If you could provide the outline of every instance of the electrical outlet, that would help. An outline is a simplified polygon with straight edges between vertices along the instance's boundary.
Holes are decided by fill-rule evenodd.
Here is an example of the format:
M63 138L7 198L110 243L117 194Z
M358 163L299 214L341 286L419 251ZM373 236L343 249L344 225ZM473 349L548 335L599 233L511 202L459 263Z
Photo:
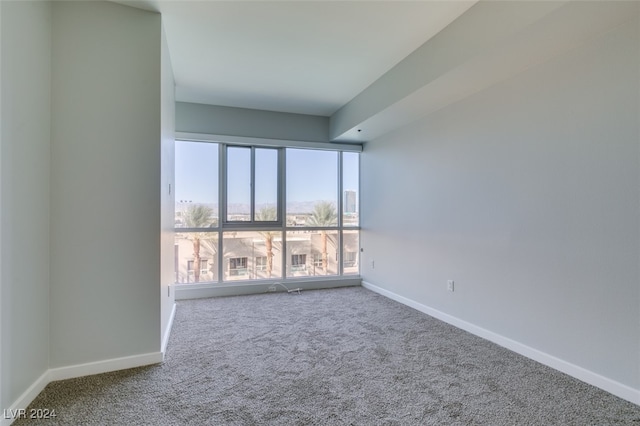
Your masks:
M451 292L454 292L454 281L452 280L448 280L447 283L447 290Z
M276 287L275 285L271 285L268 287L268 291L270 292L274 292L276 291Z

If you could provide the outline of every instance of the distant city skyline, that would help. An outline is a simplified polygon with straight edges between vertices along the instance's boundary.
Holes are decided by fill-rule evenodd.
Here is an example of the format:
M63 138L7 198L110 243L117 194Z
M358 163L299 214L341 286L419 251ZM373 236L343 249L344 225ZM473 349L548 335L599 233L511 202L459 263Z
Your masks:
M352 190L345 190L344 193L344 212L347 213L356 213L357 209L357 195L356 191Z

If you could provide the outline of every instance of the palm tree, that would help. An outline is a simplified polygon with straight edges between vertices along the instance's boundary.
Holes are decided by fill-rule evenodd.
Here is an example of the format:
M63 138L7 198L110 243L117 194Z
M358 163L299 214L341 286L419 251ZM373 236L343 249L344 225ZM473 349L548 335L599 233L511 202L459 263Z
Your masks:
M335 205L331 202L325 201L321 201L315 204L311 217L307 221L308 226L320 227L335 226L337 223L337 211ZM323 272L326 276L328 267L327 244L327 233L324 229L320 231L321 237L322 263Z
M258 233L263 236L265 240L267 263L267 277L270 278L272 274L273 266L273 259L274 255L273 250L273 239L277 232L269 231L262 231ZM264 207L257 212L255 216L256 221L272 222L277 220L277 213L276 208L272 206L267 206L269 207Z
M183 224L185 228L204 228L211 227L215 221L213 208L200 204L192 204L194 205L189 205L183 214ZM190 232L186 234L193 244L193 254L194 282L199 282L200 276L200 266L201 260L200 256L201 240L206 239L209 233L199 232Z

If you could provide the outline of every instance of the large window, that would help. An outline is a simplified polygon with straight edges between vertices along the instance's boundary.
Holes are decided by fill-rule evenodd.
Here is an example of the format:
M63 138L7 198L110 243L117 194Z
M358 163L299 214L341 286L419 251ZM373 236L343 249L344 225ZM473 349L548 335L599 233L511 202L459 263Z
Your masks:
M176 283L214 283L259 280L278 280L297 279L301 277L359 275L359 153L334 150L270 147L204 142L176 141L176 244Z

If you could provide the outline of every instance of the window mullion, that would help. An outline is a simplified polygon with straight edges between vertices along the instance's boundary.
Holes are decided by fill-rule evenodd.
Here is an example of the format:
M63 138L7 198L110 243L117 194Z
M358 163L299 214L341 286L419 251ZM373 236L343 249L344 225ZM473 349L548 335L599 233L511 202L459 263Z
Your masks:
M251 149L250 172L250 218L249 223L254 224L255 222L255 192L256 188L255 181L255 147L252 146Z
M282 224L281 233L282 231L281 246L282 253L281 258L281 268L283 280L287 278L286 268L287 260L287 235L286 228L287 224L286 211L286 152L284 148L280 148L279 179L279 203L281 226Z
M277 186L278 184L277 193L277 201L276 205L277 211L277 217L282 226L286 226L285 207L284 201L285 193L285 150L282 148L278 148L278 169Z
M226 162L226 145L221 143L219 146L219 190L218 209L219 213L218 228L217 251L217 255L218 283L222 283L224 270L223 269L224 256L223 255L223 234L222 230L227 217L226 206L227 197Z
M343 152L339 152L338 159L338 204L337 211L338 229L339 229L337 238L338 252L338 275L342 276L344 271L343 270L343 200L343 174Z

